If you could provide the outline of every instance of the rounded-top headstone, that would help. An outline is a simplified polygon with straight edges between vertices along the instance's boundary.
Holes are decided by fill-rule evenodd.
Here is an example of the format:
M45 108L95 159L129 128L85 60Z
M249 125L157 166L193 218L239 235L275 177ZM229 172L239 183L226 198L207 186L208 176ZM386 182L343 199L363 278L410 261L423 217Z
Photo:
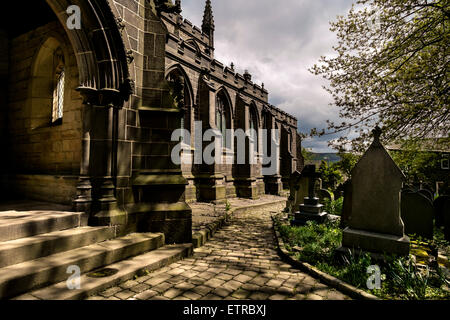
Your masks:
M417 192L425 196L431 201L435 200L434 199L434 196L432 192L426 189L422 189Z
M401 210L401 216L405 226L405 234L413 234L429 239L433 239L433 225L434 211L432 203L427 197L420 193L402 193Z

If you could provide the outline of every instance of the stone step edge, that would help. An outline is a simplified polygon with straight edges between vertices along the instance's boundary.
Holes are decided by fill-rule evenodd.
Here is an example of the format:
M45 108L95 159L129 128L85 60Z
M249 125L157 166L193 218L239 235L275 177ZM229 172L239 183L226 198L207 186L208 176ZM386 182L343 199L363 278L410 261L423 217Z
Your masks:
M225 216L219 218L215 221L208 224L198 231L192 233L192 242L195 248L199 248L205 245L214 235L218 231L231 219L233 215L238 213L242 213L248 210L256 209L267 206L286 205L287 200L278 200L265 202L251 205L238 207L230 209Z
M12 263L5 264L0 261L0 268L22 263L28 261L37 259L87 246L105 241L111 240L115 238L115 232L114 227L94 227L85 226L81 227L49 232L28 237L11 240L0 242L0 258L4 261L8 259L8 254L15 253ZM75 239L93 234L96 235L98 239L80 244L75 242L64 246L64 248L58 248L58 245L51 245L59 241L66 241L69 239ZM31 249L41 247L39 254L29 254L29 259L17 259L17 251ZM53 250L47 254L42 254L42 248L47 245ZM21 256L24 254L20 252Z
M81 289L69 290L65 281L15 297L11 300L77 300L87 298L126 281L132 279L136 276L144 276L161 268L188 257L193 254L193 244L181 244L179 245L167 245L158 249L106 266L100 269L108 268L120 270L116 274L103 278L89 278L86 273L81 275Z
M68 266L73 265L80 266L82 272L87 272L104 267L106 265L130 258L161 247L164 245L164 234L160 233L133 233L126 236L63 252L33 260L28 261L15 265L8 266L0 269L0 299L7 299L15 295L4 290L13 285L20 285L20 289L16 289L17 294L41 288L63 280L68 278L69 276L66 272ZM48 275L54 273L54 280L49 280ZM26 284L22 286L20 281L24 281Z
M59 213L55 212L50 214L45 214L38 216L11 220L11 223L5 224L0 224L0 229L2 232L0 235L0 241L10 241L57 231L61 231L79 227L87 226L87 222L88 218L87 214L79 212L61 212ZM34 227L35 231L29 231L30 227ZM53 223L49 223L50 220Z
M275 225L276 215L272 215L273 227L274 232L276 240L277 249L279 253L283 260L292 265L307 273L325 283L339 290L343 293L355 299L380 301L380 298L368 293L349 284L335 277L321 271L306 262L302 262L293 258L285 248L284 242L280 234Z

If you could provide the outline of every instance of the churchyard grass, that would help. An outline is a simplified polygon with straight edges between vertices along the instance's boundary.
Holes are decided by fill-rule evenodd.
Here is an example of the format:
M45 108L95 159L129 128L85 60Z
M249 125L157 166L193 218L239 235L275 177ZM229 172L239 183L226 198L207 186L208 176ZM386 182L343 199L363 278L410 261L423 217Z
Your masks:
M295 259L311 264L320 270L383 299L396 300L450 300L450 278L448 273L443 272L442 267L431 266L427 267L417 262L414 255L401 258L393 256L385 256L383 261L375 260L368 254L344 256L337 251L342 242L342 231L339 227L339 222L328 222L324 224L317 224L309 221L306 226L294 227L283 223L279 220L275 220L275 224L282 237L287 249ZM367 281L370 276L367 272L368 266L379 265L381 272L381 288L372 290L367 289Z
M340 198L336 200L324 199L323 201L324 207L324 211L328 213L328 214L341 216L343 207L343 203L344 199L345 198L341 197Z

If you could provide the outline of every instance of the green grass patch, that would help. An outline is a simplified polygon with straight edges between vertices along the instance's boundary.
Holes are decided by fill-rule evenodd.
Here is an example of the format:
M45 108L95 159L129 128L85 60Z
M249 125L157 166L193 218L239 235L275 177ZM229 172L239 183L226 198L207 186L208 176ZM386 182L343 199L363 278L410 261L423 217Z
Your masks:
M318 224L311 222L302 227L293 227L276 220L275 224L283 239L287 250L298 260L312 265L323 272L327 273L352 285L384 299L419 300L450 300L450 278L439 265L425 266L417 263L414 256L404 257L385 256L383 261L376 261L368 254L362 254L357 256L349 255L344 256L337 251L342 242L342 231L339 227L339 222L329 222L325 224ZM368 266L378 265L381 272L381 289L368 290L367 283L369 277ZM441 242L441 246L448 247L448 243Z

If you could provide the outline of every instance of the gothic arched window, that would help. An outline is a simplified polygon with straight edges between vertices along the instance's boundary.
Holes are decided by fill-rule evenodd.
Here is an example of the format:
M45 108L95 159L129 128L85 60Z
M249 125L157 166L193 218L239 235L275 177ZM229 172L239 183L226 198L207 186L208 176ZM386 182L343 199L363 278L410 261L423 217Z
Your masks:
M257 153L259 148L258 133L259 128L257 114L254 106L250 110L250 126L249 126L251 131L252 137L251 137L254 143L253 145L254 149L254 152Z
M54 81L53 90L52 113L52 123L61 122L63 117L64 100L65 80L65 66L64 55L60 47L54 53L53 57Z
M222 136L222 143L223 147L229 148L230 147L229 142L230 142L228 138L227 139L227 134L226 130L231 128L229 127L230 119L229 117L227 103L223 94L219 94L218 96L217 94L216 109L216 123L217 129L221 132Z
M167 81L169 82L170 92L173 98L176 105L175 107L179 108L181 112L180 128L185 129L189 131L191 130L191 110L192 102L188 81L184 75L179 68L175 68L167 77ZM191 142L184 141L188 144Z

